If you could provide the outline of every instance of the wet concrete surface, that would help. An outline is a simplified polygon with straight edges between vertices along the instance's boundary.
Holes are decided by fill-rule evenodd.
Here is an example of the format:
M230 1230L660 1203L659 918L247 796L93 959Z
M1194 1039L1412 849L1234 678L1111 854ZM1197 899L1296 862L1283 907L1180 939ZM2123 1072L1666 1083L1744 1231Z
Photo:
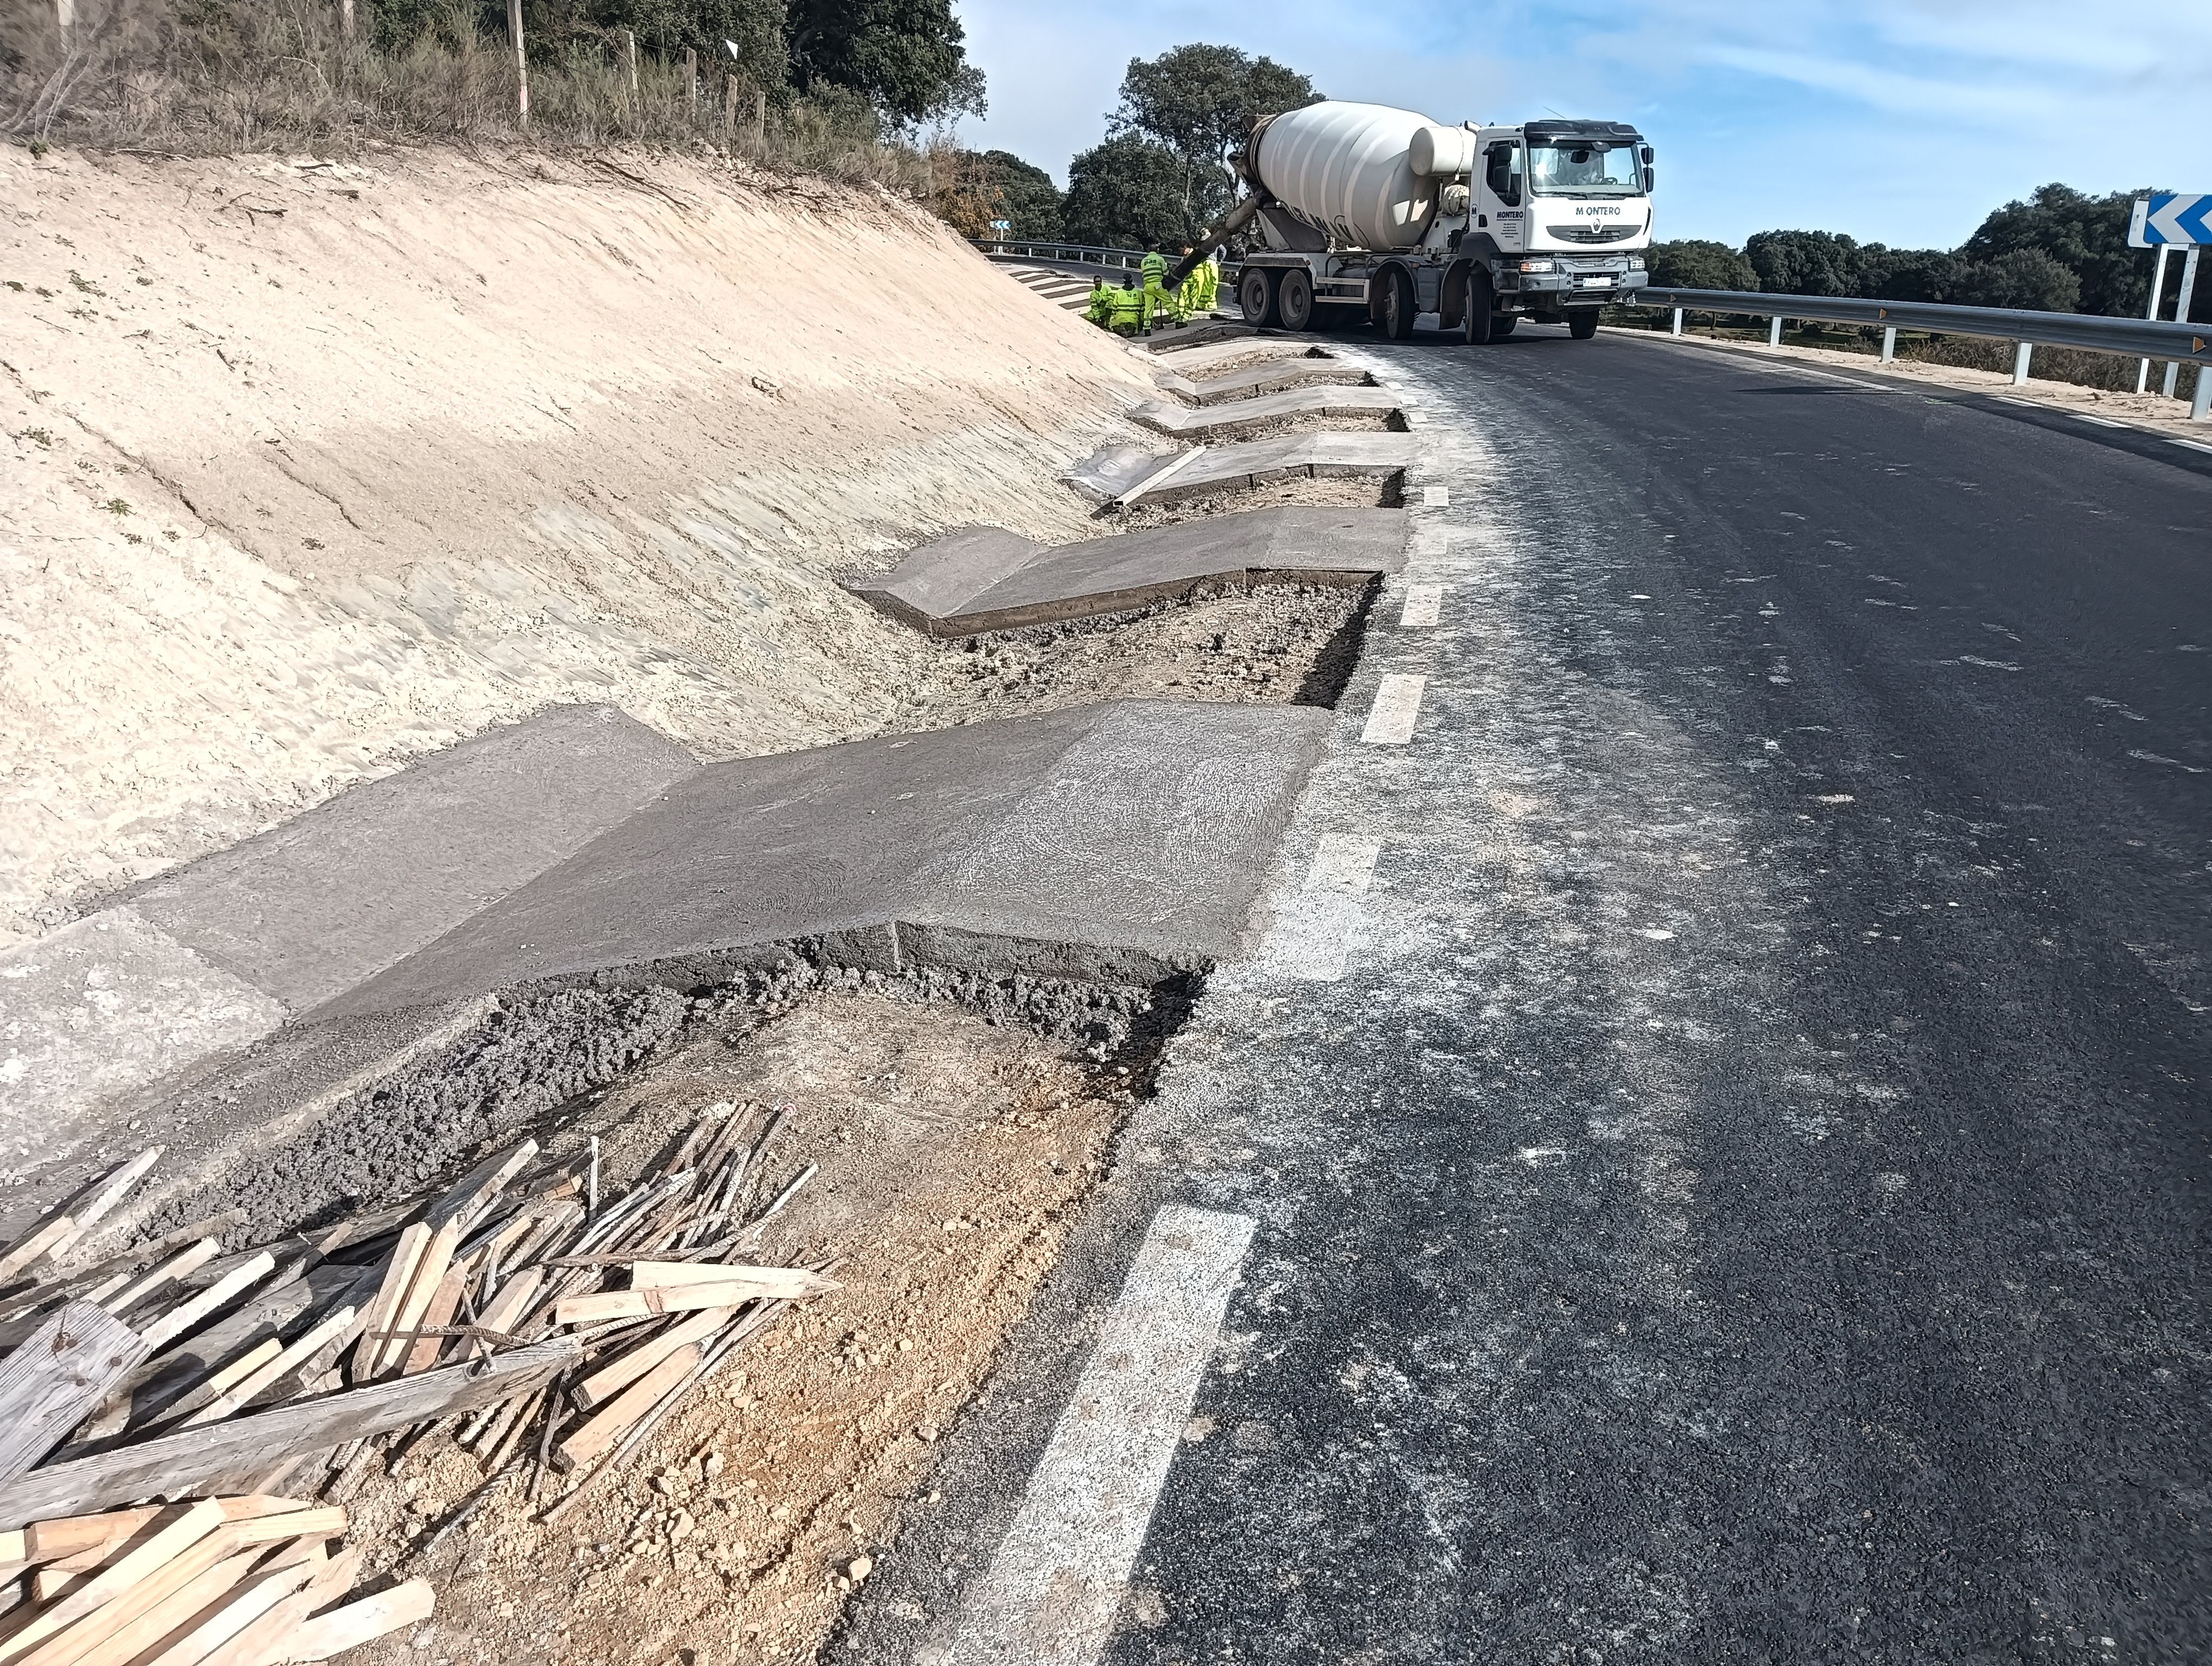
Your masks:
M1344 351L1408 390L1435 449L1411 477L1417 531L1284 848L1263 951L1215 975L1126 1139L1095 1219L941 1465L939 1501L917 1512L848 1626L846 1658L939 1659L975 1569L988 1559L1152 1209L1175 1201L1256 1216L1258 1236L1105 1657L1121 1666L1256 1657L1278 1662L2186 1662L2212 1648L2206 1531L2204 1224L2212 962L2212 582L2204 561L2212 475L2189 455L1969 396L1717 362L1686 350L1533 329L1482 351L1433 338ZM1411 741L1363 747L1361 719L1384 675L1427 678ZM1316 852L1377 841L1371 882L1308 884ZM1434 627L1391 628L1409 585L1443 587Z

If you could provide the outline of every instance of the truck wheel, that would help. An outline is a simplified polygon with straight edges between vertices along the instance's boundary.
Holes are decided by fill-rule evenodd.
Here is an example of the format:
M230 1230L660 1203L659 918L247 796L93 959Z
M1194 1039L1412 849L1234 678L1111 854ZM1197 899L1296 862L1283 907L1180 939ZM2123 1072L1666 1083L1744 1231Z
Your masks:
M1416 301L1410 276L1402 267L1392 266L1382 275L1385 285L1380 323L1386 339L1405 342L1413 336L1417 315Z
M1486 271L1476 271L1470 273L1464 320L1465 339L1469 345L1485 345L1494 340L1498 333L1492 309L1494 296L1492 283Z
M1493 316L1490 337L1494 341L1502 339L1512 334L1518 321L1518 316L1511 314L1498 314Z
M1594 337L1597 331L1599 318L1595 308L1583 308L1571 313L1569 316L1570 336L1575 340L1587 340Z
M1237 291L1238 300L1246 321L1259 328L1277 327L1280 322L1277 307L1277 290L1273 275L1267 268L1248 267L1241 276Z
M1303 268L1292 267L1283 271L1276 286L1276 308L1282 327L1290 331L1304 331L1310 328L1314 321L1315 299L1310 276Z

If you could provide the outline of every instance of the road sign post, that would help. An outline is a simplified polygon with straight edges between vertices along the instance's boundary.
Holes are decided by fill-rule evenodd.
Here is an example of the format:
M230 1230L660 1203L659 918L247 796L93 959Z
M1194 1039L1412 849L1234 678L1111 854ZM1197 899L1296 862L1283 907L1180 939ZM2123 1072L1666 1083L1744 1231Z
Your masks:
M2212 244L2212 193L2154 193L2134 201L2128 240L2130 246L2157 249L2147 319L2157 319L2169 247L2179 246L2187 249L2175 321L2188 322L2192 308L2192 293L2202 246ZM2179 364L2169 361L2163 385L2164 395L2172 398L2177 387ZM2149 359L2140 360L2136 392L2147 392Z

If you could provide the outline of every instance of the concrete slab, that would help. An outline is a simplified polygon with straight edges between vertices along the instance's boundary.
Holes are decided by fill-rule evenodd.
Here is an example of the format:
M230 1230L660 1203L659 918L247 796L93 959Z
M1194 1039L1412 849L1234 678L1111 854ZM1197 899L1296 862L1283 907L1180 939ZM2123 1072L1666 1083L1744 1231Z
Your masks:
M552 707L517 725L498 727L386 777L351 789L282 826L141 885L126 898L140 915L210 963L295 1012L313 1006L402 958L580 848L698 764L683 748L608 705Z
M1373 385L1373 378L1366 369L1336 358L1304 356L1285 360L1262 362L1201 380L1169 372L1158 374L1158 381L1164 389L1202 405L1256 396L1311 384Z
M1130 702L709 766L669 790L600 840L415 955L324 1006L317 1018L398 1010L536 983L717 981L735 967L771 962L807 942L848 964L983 966L1137 982L1206 965L1235 950L1275 837L1322 744L1331 714L1316 708Z
M1177 350L1162 367L1173 374L1194 380L1203 380L1206 373L1255 362L1275 362L1309 358L1328 358L1334 356L1309 339L1250 334Z
M1212 441L1273 423L1297 417L1399 414L1403 395L1388 387L1323 384L1212 405L1195 407L1163 401L1139 404L1129 412L1134 420L1175 436Z
M1156 488L1137 491L1128 501L1149 503L1261 484L1293 476L1391 475L1408 468L1419 457L1418 437L1409 433L1380 432L1334 433L1322 431L1288 435L1275 438L1210 447Z
M0 1134L9 1173L64 1155L118 1117L128 1119L139 1092L216 1055L252 1043L279 1025L287 1015L280 1002L201 957L131 907L118 905L0 953Z
M1408 532L1402 510L1280 506L1047 549L1001 532L1003 563L994 569L975 556L986 529L967 529L917 549L889 574L846 579L847 587L884 611L935 636L959 636L1102 615L1142 606L1208 582L1243 586L1271 577L1355 583L1401 569Z
M1194 347L1234 337L1248 337L1260 334L1255 326L1218 312L1204 321L1196 320L1179 330L1171 329L1150 338L1149 346L1138 350L1156 355L1178 355Z

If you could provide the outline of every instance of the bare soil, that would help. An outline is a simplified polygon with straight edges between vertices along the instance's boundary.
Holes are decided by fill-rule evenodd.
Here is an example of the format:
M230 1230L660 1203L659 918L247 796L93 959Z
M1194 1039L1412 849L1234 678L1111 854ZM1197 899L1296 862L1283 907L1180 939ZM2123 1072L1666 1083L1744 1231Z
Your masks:
M885 731L937 727L1052 710L1115 697L1334 706L1356 658L1372 587L1304 584L1233 590L1212 586L1133 613L988 635L943 646L915 687L910 705Z
M820 1171L779 1219L766 1260L840 1256L843 1290L796 1309L701 1389L623 1468L594 1480L555 1525L539 1526L514 1481L425 1558L416 1549L483 1480L476 1461L441 1436L404 1459L395 1479L377 1470L349 1503L386 1572L431 1578L440 1594L434 1620L359 1657L389 1666L553 1659L581 1666L696 1666L811 1660L871 1563L895 1537L902 1508L926 1509L933 1444L984 1377L1002 1341L1026 1310L1103 1165L1128 1092L1115 1067L1096 1073L1034 1034L930 1004L866 994L817 994L737 1043L706 1033L616 1085L592 1120L621 1128L606 1146L609 1171L635 1169L670 1134L719 1100L794 1107L773 1172L818 1163Z
M1154 526L1182 524L1226 513L1285 505L1311 505L1328 507L1397 507L1402 501L1402 483L1395 477L1338 475L1317 477L1297 476L1249 489L1233 489L1139 506L1114 524L1110 530L1140 530Z

